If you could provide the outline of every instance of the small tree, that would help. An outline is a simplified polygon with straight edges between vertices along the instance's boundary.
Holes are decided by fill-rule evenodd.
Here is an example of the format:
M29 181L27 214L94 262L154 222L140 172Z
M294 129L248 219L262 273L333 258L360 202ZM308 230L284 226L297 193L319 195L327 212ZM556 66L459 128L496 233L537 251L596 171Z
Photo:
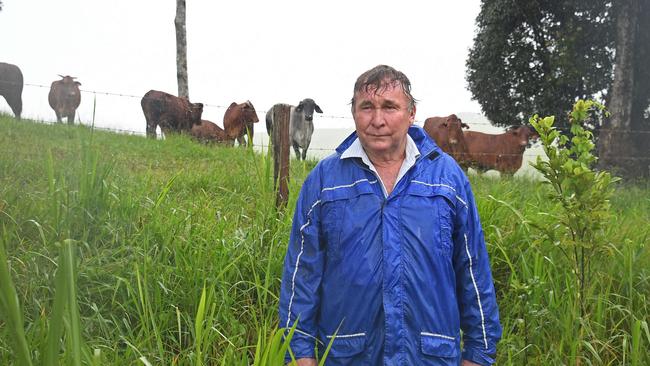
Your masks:
M541 118L535 115L529 121L539 134L548 162L539 157L532 167L541 172L553 189L549 198L560 206L555 222L538 226L549 240L557 246L572 265L579 291L581 317L585 315L585 293L586 283L590 278L590 266L593 255L604 246L604 236L603 229L608 221L610 210L610 198L613 192L613 184L619 178L613 178L609 172L592 170L597 158L593 154L594 147L593 134L582 126L594 110L604 111L604 106L594 101L578 100L569 114L570 135L562 135L554 126L554 116Z

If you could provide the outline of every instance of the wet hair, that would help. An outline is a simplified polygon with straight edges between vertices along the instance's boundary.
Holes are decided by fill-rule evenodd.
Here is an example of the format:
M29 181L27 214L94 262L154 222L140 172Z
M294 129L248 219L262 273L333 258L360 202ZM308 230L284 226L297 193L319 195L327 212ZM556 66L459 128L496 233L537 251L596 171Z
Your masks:
M390 66L384 65L378 65L362 74L358 77L354 86L353 96L350 103L353 110L354 110L355 100L355 94L358 92L367 92L372 89L377 95L390 86L397 84L400 86L405 95L409 101L408 107L409 111L412 111L417 101L411 94L411 84L406 75Z

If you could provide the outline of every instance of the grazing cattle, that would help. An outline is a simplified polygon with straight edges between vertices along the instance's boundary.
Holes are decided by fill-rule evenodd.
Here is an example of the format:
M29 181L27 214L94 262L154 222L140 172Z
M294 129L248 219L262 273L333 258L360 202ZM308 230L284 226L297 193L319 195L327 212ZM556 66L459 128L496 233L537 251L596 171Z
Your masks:
M79 87L82 83L75 81L76 77L58 75L63 79L52 82L48 98L49 104L56 114L57 122L62 122L62 118L67 118L67 124L73 124L76 110L80 104L80 92Z
M0 62L0 96L3 96L17 119L21 119L22 105L23 76L20 70L16 65Z
M151 90L144 95L141 101L142 108L146 121L146 132L148 137L156 138L156 127L160 125L161 131L165 134L176 132L183 132L190 133L193 126L201 123L201 118L203 110L203 103L192 103L186 98L181 98L161 91Z
M226 111L224 115L223 122L225 133L229 144L234 145L234 139L238 141L240 146L252 145L253 132L253 124L259 122L259 120L253 105L249 100L240 104L233 102ZM244 137L250 135L250 140L246 141Z
M521 167L523 158L523 153L532 140L536 140L539 136L530 126L517 126L511 127L504 133L495 135L471 131L464 132L464 136L468 151L464 159L464 164L481 172L493 169L497 170L502 174L512 175Z
M215 142L220 143L226 141L226 135L224 130L213 122L206 120L201 120L200 124L193 125L191 129L191 135L200 141L205 142Z
M313 118L314 112L323 113L321 109L313 99L307 98L301 101L297 106L291 106L289 126L290 132L290 139L297 159L305 160L307 151L310 144L314 128L313 123ZM282 104L276 104L266 113L266 125L268 134L271 136L273 127L273 117L274 109ZM300 150L302 147L302 154Z
M454 113L446 117L431 117L426 119L424 125L424 129L434 140L441 149L452 156L458 163L462 162L464 154L467 152L467 147L464 138L462 128L470 128L467 124L463 123Z

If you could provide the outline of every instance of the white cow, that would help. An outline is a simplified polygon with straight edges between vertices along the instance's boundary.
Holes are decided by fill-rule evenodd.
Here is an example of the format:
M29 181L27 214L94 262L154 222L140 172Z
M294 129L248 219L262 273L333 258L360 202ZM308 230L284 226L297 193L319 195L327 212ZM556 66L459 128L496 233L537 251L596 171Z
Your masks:
M307 98L301 101L297 106L291 106L290 115L290 136L291 142L298 160L305 160L307 151L310 144L314 128L313 123L313 116L314 112L323 113L321 109L313 99ZM272 137L273 121L273 117L274 109L282 105L277 103L266 113L266 125L268 134ZM302 153L299 151L302 147Z

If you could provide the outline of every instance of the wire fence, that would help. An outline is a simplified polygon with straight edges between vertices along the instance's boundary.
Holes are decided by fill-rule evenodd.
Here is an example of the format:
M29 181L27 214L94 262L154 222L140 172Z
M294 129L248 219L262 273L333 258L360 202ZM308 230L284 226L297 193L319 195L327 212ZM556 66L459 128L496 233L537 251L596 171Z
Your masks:
M141 100L145 97L143 96L130 94L126 93L116 92L102 91L80 88L80 92L89 94L133 98ZM345 116L322 114L321 118L338 119L353 121L350 116ZM205 106L223 109L227 109L230 107L224 105L202 102L201 103ZM23 85L25 86L50 89L50 86L36 83L24 83ZM485 125L495 127L493 124L487 121L470 122L475 125ZM650 130L626 130L625 133L650 133ZM598 131L612 131L617 132L620 130L613 129L599 128ZM0 80L0 83L7 84L17 84L17 83ZM557 128L558 130L567 131L570 129L568 128ZM267 113L267 110L258 110L263 114Z
M143 96L120 92L103 91L90 89L80 88L80 93L91 94L94 96L101 95L124 98L131 98L141 101L144 97ZM103 131L117 133L132 135L145 136L145 131L139 131L121 128L103 127L94 125L92 128ZM473 156L484 156L499 155L496 157L521 156L536 157L540 155L528 153L520 154L501 154L487 152L483 153L474 153ZM354 122L351 116L346 116L322 114L320 118L329 119L338 119L348 121L352 127ZM619 156L615 159L626 160L650 160L650 157L626 156ZM317 147L309 147L309 151L334 152L336 148L326 147ZM34 88L49 89L51 86L35 83L23 83L24 86ZM229 106L218 104L202 102L203 106L227 110ZM623 133L634 134L650 134L650 130L628 130ZM469 123L473 125L481 125L495 127L488 121L474 121ZM269 144L261 143L251 143L252 146L258 148L267 148ZM612 131L620 133L620 130L613 129L599 128L598 132ZM556 128L561 131L568 132L570 128ZM5 81L0 81L0 83L7 84L17 84L17 83ZM257 110L263 115L267 114L267 110ZM52 123L54 122L40 121L43 123Z

